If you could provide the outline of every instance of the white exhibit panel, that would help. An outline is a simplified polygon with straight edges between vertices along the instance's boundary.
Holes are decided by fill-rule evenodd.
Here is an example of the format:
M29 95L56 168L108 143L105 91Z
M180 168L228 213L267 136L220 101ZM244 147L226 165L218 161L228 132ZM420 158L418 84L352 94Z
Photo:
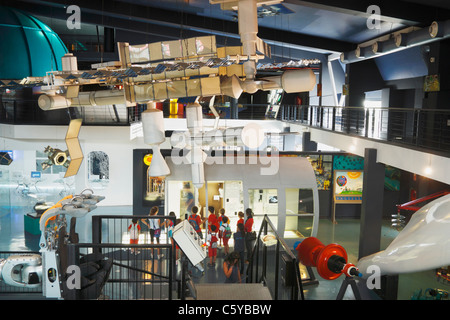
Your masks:
M194 266L202 262L206 257L206 249L202 245L202 240L195 231L191 225L186 219L179 224L175 226L173 233L173 237L176 242L183 252Z
M272 214L277 217L277 229L284 231L286 226L286 190L297 189L307 189L312 190L314 204L314 208L311 216L313 220L311 234L313 236L317 234L319 214L319 205L317 184L314 172L310 163L306 158L294 156L292 157L277 156L267 157L250 156L246 157L244 155L236 157L234 156L209 157L206 159L204 168L205 182L227 181L242 182L242 208L246 209L251 206L249 198L249 193L251 190L268 189L274 194L276 193L278 204L272 202L269 206L278 209ZM166 157L167 163L171 171L171 175L166 177L166 182L175 189L179 182L186 181L191 181L191 175L190 164L181 162L178 157ZM174 204L180 203L179 194L174 194L169 191L166 195L165 203ZM166 215L170 211L178 212L177 208L173 206L167 209ZM262 213L255 210L253 214L262 216ZM272 194L272 201L274 199L272 193L267 198L269 199Z

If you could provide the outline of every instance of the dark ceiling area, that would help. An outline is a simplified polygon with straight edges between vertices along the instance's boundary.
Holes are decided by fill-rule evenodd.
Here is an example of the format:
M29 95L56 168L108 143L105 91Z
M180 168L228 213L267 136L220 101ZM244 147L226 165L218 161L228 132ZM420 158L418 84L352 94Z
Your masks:
M259 29L258 36L284 55L294 54L295 51L325 54L339 53L355 49L357 45L390 33L410 27L428 27L432 22L450 19L450 2L439 0L389 0L374 0L366 1L342 0L338 1L324 0L307 1L285 0L276 9L271 11L264 7L258 20ZM70 15L67 11L68 5L76 5L80 8L82 29L76 33L79 37L86 36L105 36L108 30L116 30L115 41L128 41L124 37L133 34L128 42L138 42L142 43L175 39L208 34L216 34L219 44L235 45L239 43L237 15L234 10L221 10L220 4L210 4L209 0L167 0L163 1L141 0L0 0L0 4L20 9L47 20L46 23L59 34L64 33L69 37L71 33L64 24ZM379 18L377 28L370 28L368 24L377 12L369 10L375 5L379 10Z

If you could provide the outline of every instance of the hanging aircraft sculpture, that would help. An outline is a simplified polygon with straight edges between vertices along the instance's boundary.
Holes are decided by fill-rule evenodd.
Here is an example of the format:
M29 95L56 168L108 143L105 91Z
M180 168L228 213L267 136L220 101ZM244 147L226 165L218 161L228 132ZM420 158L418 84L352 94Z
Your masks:
M253 93L260 90L284 89L287 93L309 91L315 87L316 78L312 70L308 68L285 71L280 75L256 79L258 65L267 69L268 64L258 64L261 60L272 57L270 47L258 37L258 18L257 7L275 1L241 0L237 1L219 0L210 0L211 4L221 3L226 5L224 9L238 9L239 34L243 46L217 47L215 35L135 45L124 42L118 42L119 61L113 61L91 65L93 70L82 71L78 69L76 57L69 53L62 58L62 71L49 72L43 80L42 93L38 101L40 108L44 110L52 110L61 108L117 104L133 106L137 103L144 103L186 97L211 96L222 95L239 98L242 92ZM97 90L83 90L82 86L97 85ZM319 60L305 60L300 64L305 65L319 62Z

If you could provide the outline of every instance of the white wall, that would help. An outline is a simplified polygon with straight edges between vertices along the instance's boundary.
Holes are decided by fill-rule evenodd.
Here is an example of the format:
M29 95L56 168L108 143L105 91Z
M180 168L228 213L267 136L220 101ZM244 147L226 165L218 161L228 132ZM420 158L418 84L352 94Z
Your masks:
M90 187L88 180L88 166L87 155L92 151L103 151L109 156L109 184L104 190L93 190L97 194L105 196L104 200L97 205L102 206L117 206L122 205L131 206L133 202L133 169L132 165L133 149L145 149L151 147L144 143L141 132L137 132L137 137L130 141L130 126L82 126L79 135L79 140L84 156L80 169L75 178L75 193L79 193L85 188ZM10 125L0 124L0 150L17 150L18 157L9 167L0 169L12 171L23 171L24 176L30 177L30 172L36 170L35 157L35 151L40 150L44 151L45 147L49 146L63 150L67 149L65 138L67 126L50 126ZM276 132L282 132L285 124L278 121L222 120L218 123L220 127L237 127L244 126L249 122L261 124L265 131ZM164 125L166 130L181 130L186 129L186 119L165 119ZM214 119L204 119L204 129L213 128ZM171 149L170 142L167 141L161 145L161 149Z
M81 192L85 188L90 187L87 177L88 167L87 155L92 151L103 151L109 156L109 185L103 190L93 190L107 198L98 205L132 205L132 160L134 148L147 148L140 137L130 142L129 133L129 127L107 127L83 126L80 131L79 138L84 157L82 164L75 178L75 193ZM9 127L7 137L0 138L0 148L6 150L18 150L18 155L28 155L18 157L7 169L11 171L20 170L24 172L24 176L30 176L30 171L36 171L35 156L35 150L44 150L47 145L66 151L65 136L67 127L61 126L12 126L12 131Z
M311 140L323 144L333 146L341 150L364 157L366 148L372 148L377 150L377 162L392 166L433 180L439 181L446 184L450 184L450 158L419 151L409 148L393 145L372 139L367 139L319 129L306 127L299 124L290 124L291 132L302 132L308 129L311 133Z

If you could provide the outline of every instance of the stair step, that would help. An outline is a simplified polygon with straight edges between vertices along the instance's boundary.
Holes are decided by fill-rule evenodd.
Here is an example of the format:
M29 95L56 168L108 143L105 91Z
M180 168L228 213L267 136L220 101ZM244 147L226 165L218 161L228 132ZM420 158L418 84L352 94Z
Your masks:
M210 283L206 284L196 284L195 287L197 295L197 300L272 300L272 298L269 289L263 285L259 283L229 284L225 284Z

